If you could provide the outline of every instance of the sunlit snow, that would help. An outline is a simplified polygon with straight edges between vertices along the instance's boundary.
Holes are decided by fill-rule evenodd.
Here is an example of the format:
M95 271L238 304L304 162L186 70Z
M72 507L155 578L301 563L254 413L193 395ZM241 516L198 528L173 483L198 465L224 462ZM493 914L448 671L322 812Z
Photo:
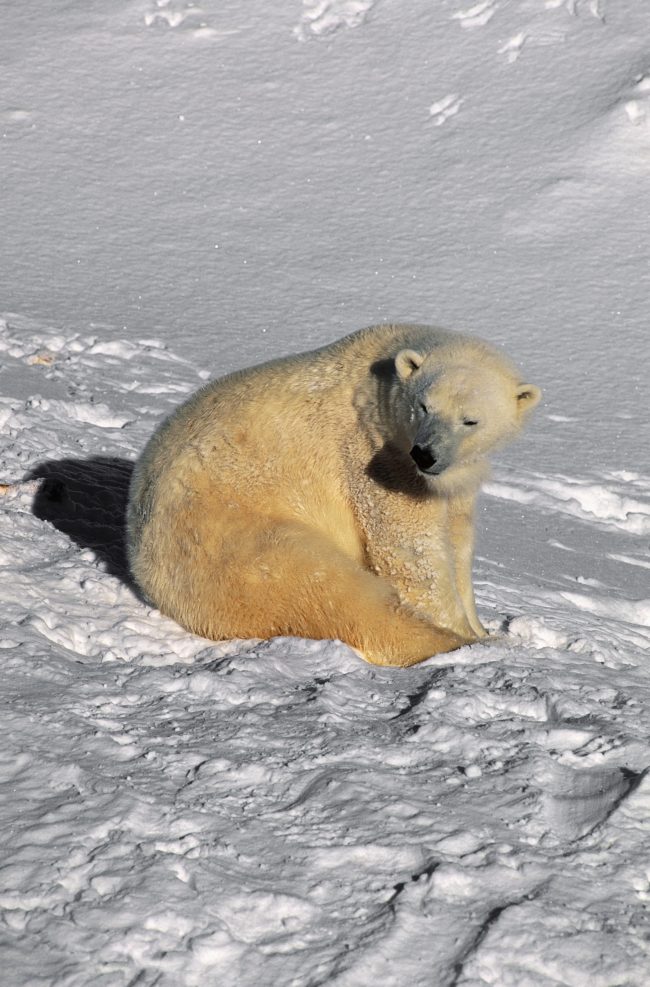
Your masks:
M10 987L468 987L645 987L650 981L650 586L650 436L648 298L650 247L650 10L644 0L443 0L288 0L284 4L206 0L73 0L66 4L6 4L0 36L0 430L0 646L3 668L0 776L0 981ZM481 617L494 636L489 641L402 671L369 666L342 643L293 640L211 642L191 635L141 601L128 578L122 520L132 464L159 420L210 377L277 355L304 350L382 320L431 322L474 333L502 346L544 390L544 401L523 440L499 455L481 501L475 583Z

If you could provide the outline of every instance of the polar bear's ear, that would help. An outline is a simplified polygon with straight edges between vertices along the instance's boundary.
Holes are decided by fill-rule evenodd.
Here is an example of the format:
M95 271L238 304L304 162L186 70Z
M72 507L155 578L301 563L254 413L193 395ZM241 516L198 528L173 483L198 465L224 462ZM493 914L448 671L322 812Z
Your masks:
M516 394L517 406L518 414L522 416L532 410L539 402L541 398L541 392L540 388L532 384L522 384L517 387Z
M406 349L399 351L395 358L395 365L396 371L400 379L404 380L410 377L421 366L424 361L424 356L414 350Z

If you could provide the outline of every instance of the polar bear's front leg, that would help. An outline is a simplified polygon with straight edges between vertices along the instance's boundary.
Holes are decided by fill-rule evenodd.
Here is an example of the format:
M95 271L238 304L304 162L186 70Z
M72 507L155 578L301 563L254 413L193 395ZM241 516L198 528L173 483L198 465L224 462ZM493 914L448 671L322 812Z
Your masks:
M475 510L475 495L454 498L449 505L449 535L453 558L457 591L463 605L467 619L472 630L478 637L487 637L487 632L480 622L476 608L472 576L475 536L474 514Z
M465 604L459 593L455 554L448 531L443 528L423 535L419 532L415 536L407 530L392 531L390 543L375 544L369 553L372 569L394 586L402 605L419 614L424 618L461 636L476 638L477 634L474 630L467 614Z
M484 635L474 607L471 592L471 564L472 544L469 545L467 566L470 572L469 586L471 609L462 595L458 575L459 561L455 538L456 531L452 530L448 497L436 495L404 499L394 492L373 484L356 499L369 505L362 515L365 551L368 567L395 588L402 606L416 613L436 626L473 640ZM466 535L472 538L471 524ZM471 616L477 624L476 631Z
M439 626L448 628L460 635L482 636L473 626L465 601L461 595L457 575L456 556L450 539L444 537L444 549L425 555L425 559L417 559L410 573L411 578L405 581L397 580L397 587L403 600L409 603Z

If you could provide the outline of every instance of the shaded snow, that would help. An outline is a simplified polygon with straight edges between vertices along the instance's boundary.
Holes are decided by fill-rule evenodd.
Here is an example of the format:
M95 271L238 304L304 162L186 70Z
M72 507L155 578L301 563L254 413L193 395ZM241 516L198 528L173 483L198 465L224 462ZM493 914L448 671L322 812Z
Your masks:
M640 987L648 983L650 882L647 848L650 672L647 271L648 257L650 15L642 2L477 3L296 2L281 5L143 0L67 5L64 11L36 0L6 14L1 123L3 157L2 290L0 330L0 531L3 754L0 766L0 952L4 981L15 987L147 987L366 984ZM210 376L262 358L309 347L381 319L410 318L464 328L504 345L546 395L527 436L499 458L481 503L476 583L480 613L494 634L490 642L401 671L370 667L337 641L210 642L190 635L139 600L126 573L122 521L131 465L157 422Z

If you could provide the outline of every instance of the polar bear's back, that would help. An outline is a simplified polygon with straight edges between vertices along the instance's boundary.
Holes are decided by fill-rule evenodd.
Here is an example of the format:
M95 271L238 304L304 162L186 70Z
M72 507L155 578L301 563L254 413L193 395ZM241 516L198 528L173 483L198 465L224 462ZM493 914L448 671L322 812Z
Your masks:
M128 540L131 559L137 552L144 526L152 519L163 488L168 498L182 499L187 486L201 469L216 482L244 486L277 468L281 456L284 468L312 454L329 459L329 467L347 432L358 424L353 404L355 393L380 365L403 348L474 347L490 348L475 339L427 325L385 325L367 328L322 347L241 370L208 383L166 419L150 439L135 468L131 488L128 515Z

